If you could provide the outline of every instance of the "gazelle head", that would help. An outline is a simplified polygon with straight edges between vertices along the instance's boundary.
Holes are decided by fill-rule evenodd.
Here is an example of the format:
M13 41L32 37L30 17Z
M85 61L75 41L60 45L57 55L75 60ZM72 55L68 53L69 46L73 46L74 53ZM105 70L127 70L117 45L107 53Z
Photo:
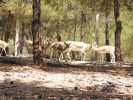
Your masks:
M14 45L14 42L12 38L11 40L9 40L8 44L12 45L13 43Z
M48 39L46 39L47 44L50 45L52 44L50 40Z
M92 44L92 47L98 47L96 42L95 40Z
M65 44L67 48L69 48L71 43L68 43L64 42L64 44Z
M42 39L43 43L49 45L51 45L51 41L46 37Z

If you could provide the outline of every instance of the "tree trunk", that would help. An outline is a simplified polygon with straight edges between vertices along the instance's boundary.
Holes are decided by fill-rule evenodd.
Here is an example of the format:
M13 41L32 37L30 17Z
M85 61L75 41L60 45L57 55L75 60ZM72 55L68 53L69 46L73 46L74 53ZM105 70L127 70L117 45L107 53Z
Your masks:
M19 24L20 26L19 22L19 18L17 19L16 20L16 30L15 43L15 57L18 56L18 52L19 42L18 44L19 38L20 27Z
M57 32L57 41L61 41L61 36L58 30Z
M97 14L96 17L96 28L95 32L96 30L95 35L95 40L98 46L98 39L99 35L98 37L99 33L99 14ZM95 59L97 62L98 58L98 54L99 53L95 52Z
M76 39L76 35L77 27L77 16L76 11L77 13L76 6L73 11L74 15L74 28L73 37L73 41L77 40ZM78 55L77 52L72 52L74 51L71 52L72 58L72 59L76 59L76 55Z
M105 0L105 7L106 5L105 10L105 14L106 18L105 25L105 44L108 45L109 45L109 41L108 28L108 12L109 14L108 10L110 10L108 8L109 4L108 6L108 2L109 1ZM107 53L106 54L105 60L108 62L110 62L111 58L110 60L110 55L111 54Z
M22 29L21 33L22 31L21 35L21 39L19 39L23 41L24 39L25 31L24 32L25 26L25 25L22 21ZM20 51L21 54L23 52L23 48L21 48Z
M0 39L3 40L3 37L4 33L1 26L0 27L0 33L1 35Z
M81 15L81 21L80 34L80 41L85 42L85 27L86 19L86 15L82 10Z
M86 20L86 16L85 12L82 11L81 14L81 21L80 34L80 40L81 42L85 42L85 28ZM82 60L83 56L84 55L79 54L81 55L78 55L78 58Z
M59 29L60 29L59 26L60 28L60 24L61 23L57 22L57 27L56 25L57 32L56 30L57 36L56 34L57 40L57 41L61 41L61 37ZM62 53L57 51L57 52L56 52L56 51L54 52L59 54L58 55L59 58L59 55ZM56 55L57 55L57 54L56 54Z
M60 41L61 41L60 28L60 24L61 23L57 22L56 29L57 30L56 33L57 33L56 36L57 40Z
M7 26L4 36L4 41L8 43L9 42L9 38L11 33L11 29L13 24L13 15L10 10L8 13L8 19ZM6 49L7 53L9 53L9 49L7 47ZM3 51L2 56L5 56L5 53Z
M116 27L115 34L115 60L119 62L123 61L122 60L121 47L120 48L121 44L121 37L122 25L120 20L119 19L119 1L118 0L114 0L114 15Z
M77 17L76 10L74 10L74 16L75 14L74 23L74 34L73 41L77 40L76 39L76 35L77 25Z
M41 25L40 20L40 0L33 0L33 6L32 4L33 13L32 28L33 42L33 60L35 65L42 65L43 63L43 52L41 46L41 44L42 40L39 35L40 23Z

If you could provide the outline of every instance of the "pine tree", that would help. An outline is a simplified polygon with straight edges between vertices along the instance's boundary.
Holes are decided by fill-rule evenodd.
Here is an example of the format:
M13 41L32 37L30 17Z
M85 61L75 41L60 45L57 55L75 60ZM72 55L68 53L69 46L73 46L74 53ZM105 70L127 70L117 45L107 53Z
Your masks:
M43 62L43 53L40 45L41 45L42 40L41 39L39 35L40 23L40 0L33 0L33 7L32 5L33 13L32 28L33 42L33 60L35 65L41 65Z
M120 20L119 19L119 1L118 0L114 0L114 15L116 27L115 34L115 49L116 61L121 62L122 60L121 47L120 48L121 44L121 37L122 25Z

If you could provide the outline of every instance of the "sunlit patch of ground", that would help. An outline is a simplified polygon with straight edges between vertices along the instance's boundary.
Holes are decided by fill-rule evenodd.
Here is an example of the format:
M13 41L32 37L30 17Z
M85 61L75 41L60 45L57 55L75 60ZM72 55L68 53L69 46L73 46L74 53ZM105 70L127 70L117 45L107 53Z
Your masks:
M50 88L64 88L70 90L75 88L76 87L78 88L76 89L87 91L87 90L100 91L106 92L126 94L131 94L132 96L133 90L133 77L129 76L112 75L107 73L99 72L91 72L79 70L72 71L68 69L66 70L62 70L65 72L57 71L47 71L38 67L28 66L3 66L8 68L4 69L4 68L0 70L0 82L2 82L5 80L11 80L15 82L16 80L27 84L35 84L38 88L38 86ZM55 69L50 69L53 70Z

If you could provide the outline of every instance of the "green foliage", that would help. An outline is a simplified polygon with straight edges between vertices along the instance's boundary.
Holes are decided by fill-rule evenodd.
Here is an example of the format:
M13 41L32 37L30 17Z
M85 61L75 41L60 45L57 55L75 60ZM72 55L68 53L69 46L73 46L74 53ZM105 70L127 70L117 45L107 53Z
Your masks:
M106 0L41 0L41 33L43 36L47 36L49 38L53 41L57 41L56 36L57 31L61 34L62 40L73 40L74 36L75 22L76 24L76 41L80 41L81 26L82 24L81 16L81 12L84 12L86 16L86 20L84 29L86 34L85 38L87 43L92 43L93 39L91 35L95 36L95 17L98 12L100 15L100 19L99 40L99 45L104 45L105 43L105 7L106 3L105 2ZM128 61L133 61L131 55L133 55L133 49L132 44L133 36L133 12L127 8L131 8L129 4L131 3L132 4L131 0L127 0L127 6L124 1L126 0L120 0L121 5L120 8L120 19L122 22L122 28L123 26L122 35L122 44L121 42L122 52L123 56L129 58ZM19 20L27 25L24 29L30 28L32 17L32 1L30 0L5 0L5 2L4 3L0 3L0 14L1 16L5 16L7 15L7 11L11 10L13 12L14 16L18 16L19 14ZM108 9L109 17L108 16L109 26L109 33L110 45L114 45L114 36L115 26L113 10L113 1L111 0L107 0ZM15 26L13 28L15 31ZM129 43L129 41L132 41L132 42Z

